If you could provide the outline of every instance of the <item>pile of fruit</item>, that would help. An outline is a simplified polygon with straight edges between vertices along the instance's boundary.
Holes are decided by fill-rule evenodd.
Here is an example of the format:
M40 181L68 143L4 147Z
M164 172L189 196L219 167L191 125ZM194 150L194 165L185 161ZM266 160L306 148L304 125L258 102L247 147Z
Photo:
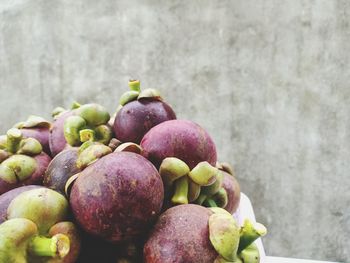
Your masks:
M232 215L239 205L240 189L231 166L217 161L216 146L207 132L199 125L190 121L177 119L174 111L161 97L158 91L153 89L140 90L140 81L130 80L128 90L120 98L116 114L112 118L105 108L97 104L75 104L68 110L59 107L53 110L53 123L32 115L25 121L18 123L0 138L0 263L47 262L53 263L94 262L139 262L154 263L181 262L210 263L217 262L255 263L260 261L259 251L253 241L267 233L264 225L246 220L240 227Z

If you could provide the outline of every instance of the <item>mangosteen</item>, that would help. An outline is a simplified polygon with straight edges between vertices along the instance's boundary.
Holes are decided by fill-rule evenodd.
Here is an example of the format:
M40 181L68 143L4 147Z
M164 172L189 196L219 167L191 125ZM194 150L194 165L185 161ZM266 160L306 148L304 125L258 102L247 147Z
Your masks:
M50 151L49 142L49 133L51 125L52 124L43 118L38 116L30 115L26 121L17 123L14 127L20 129L22 134L24 138L33 138L39 141L43 148L43 151L49 155L51 155Z
M48 165L51 159L47 154L43 152L41 144L35 138L23 138L22 132L18 128L13 128L8 131L6 136L1 136L0 149L0 195L14 188L25 185L38 184L42 184L43 176Z
M101 143L88 141L86 142L78 148L76 147L72 147L61 152L54 157L48 166L44 178L43 184L47 187L51 189L55 190L65 195L67 188L71 185L82 170L95 161L99 158L112 152L111 148Z
M124 93L120 99L120 105L114 121L113 129L117 139L123 142L133 142L139 144L144 135L153 127L165 121L176 119L176 115L172 108L166 103L162 99L157 90L151 89L140 90L140 81L136 80L130 80L129 83L130 91Z
M192 169L198 164L205 161L209 163L210 165L215 166L217 159L216 147L213 141L207 132L199 125L193 122L185 120L170 120L159 124L148 131L143 138L140 145L143 150L142 154L154 164L158 168L163 160L168 157L175 157L183 161Z
M146 159L140 155L132 152L119 152L118 151L107 155L94 162L80 172L71 189L70 196L70 204L75 218L81 227L88 233L112 242L119 242L132 239L146 232L152 225L159 215L162 206L164 191L162 181L158 172L152 164Z
M110 116L107 110L100 105L94 103L81 105L76 102L72 107L72 109L67 111L61 111L57 114L50 130L49 142L52 155L53 157L67 147L72 146L78 146L87 141L93 141L100 142L106 145L109 143L112 137L112 130L108 123Z
M161 215L150 233L149 237L144 246L144 263L177 263L184 262L189 263L236 262L254 263L260 261L242 261L242 255L245 254L244 259L253 258L246 255L248 254L256 258L256 251L252 252L247 250L251 249L250 245L259 237L266 233L266 228L262 225L258 223L253 224L248 219L243 227L239 227L232 215L222 208L206 208L198 205L190 204L185 205L180 205L170 208Z

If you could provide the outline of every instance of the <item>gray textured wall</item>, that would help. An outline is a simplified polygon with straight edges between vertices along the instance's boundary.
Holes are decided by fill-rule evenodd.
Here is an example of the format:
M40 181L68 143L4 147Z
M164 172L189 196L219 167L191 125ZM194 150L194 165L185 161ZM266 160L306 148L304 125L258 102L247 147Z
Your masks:
M347 261L350 257L350 119L350 66L350 1L319 1L306 0L222 1L152 1L76 0L72 1L24 0L1 0L0 5L0 105L1 133L17 121L26 118L28 114L40 114L47 117L54 106L61 105L67 106L75 99L81 102L96 101L114 110L130 76L140 78L144 87L157 87L174 107L180 118L192 119L206 127L218 145L220 159L234 163L243 190L252 198L258 219L269 227L269 234L264 241L268 255Z

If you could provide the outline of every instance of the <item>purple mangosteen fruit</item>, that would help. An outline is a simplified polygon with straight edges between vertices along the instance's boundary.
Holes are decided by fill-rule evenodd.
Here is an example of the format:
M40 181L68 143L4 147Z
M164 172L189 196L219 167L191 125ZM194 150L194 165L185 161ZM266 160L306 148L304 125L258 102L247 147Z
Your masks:
M33 138L39 141L43 148L43 151L49 155L51 155L50 151L49 142L49 133L51 125L52 124L43 118L38 116L30 115L26 121L17 123L14 127L20 129L24 138Z
M77 162L79 149L74 147L68 149L64 150L56 155L51 161L48 166L44 176L43 185L49 188L57 191L61 193L65 193L65 186L68 179L82 170L77 166Z
M132 239L146 232L153 224L160 212L162 205L164 192L162 180L158 172L152 164L146 159L140 155L132 152L117 152L106 155L91 164L81 172L72 186L70 194L70 202L71 208L76 219L80 226L88 233L99 237L105 240L113 242L119 242Z
M159 92L153 89L146 89L142 91L140 89L140 82L137 80L130 80L129 85L131 90L123 94L120 99L120 105L114 121L113 129L117 139L123 142L131 142L139 144L144 135L153 127L165 121L176 119L176 115L170 106L161 99Z
M189 204L187 205L181 205L170 208L163 213L159 218L150 235L144 247L144 262L149 263L185 262L189 263L193 262L212 263L217 256L217 253L211 244L209 238L208 219L212 213L209 209L197 205Z
M8 131L6 136L1 136L0 149L0 195L12 189L25 185L38 184L42 184L44 173L51 159L47 154L43 152L41 144L35 138L23 138L21 131L17 128L13 128Z
M192 169L201 162L205 161L209 163L210 165L215 166L217 159L216 147L213 141L207 132L202 127L195 123L187 120L170 120L159 124L148 131L143 138L140 145L143 150L142 154L154 164L158 168L163 160L168 157L175 157L183 161Z
M247 220L242 228L239 227L232 215L222 208L206 208L198 205L190 204L173 207L164 212L159 218L152 230L144 246L144 263L175 263L179 262L195 263L199 262L204 263L218 263L222 262L253 263L260 262L255 260L242 261L242 253L256 256L256 251L251 252L246 249L259 237L266 233L266 228L262 225L258 223L254 224Z
M88 141L83 144L78 148L76 147L72 147L61 152L53 158L49 165L44 176L43 184L47 187L66 195L68 189L77 177L82 170L92 163L96 161L103 156L108 154L112 152L112 149L110 147L98 142L92 142Z
M112 130L108 123L110 116L107 110L100 105L94 103L81 105L75 102L71 110L59 112L59 114L55 115L55 120L51 127L49 139L51 153L53 157L67 147L72 146L78 146L87 141L93 141L100 142L106 145L109 143L112 137Z

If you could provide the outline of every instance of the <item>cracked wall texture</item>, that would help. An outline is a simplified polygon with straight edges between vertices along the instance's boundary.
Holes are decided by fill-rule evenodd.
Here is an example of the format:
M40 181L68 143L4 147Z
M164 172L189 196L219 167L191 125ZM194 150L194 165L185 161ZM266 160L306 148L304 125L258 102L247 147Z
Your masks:
M83 102L95 101L106 106L112 111L116 109L119 97L126 88L129 77L141 78L143 87L158 87L166 99L173 105L179 117L194 120L206 128L217 144L220 159L233 163L243 191L249 195L254 205L258 220L268 226L269 234L263 241L269 255L344 261L350 259L350 103L350 26L350 1L309 0L221 1L198 0L194 1L151 1L77 0L73 1L17 0L1 0L0 5L0 72L1 132L31 114L47 116L56 105L68 106L74 99Z

